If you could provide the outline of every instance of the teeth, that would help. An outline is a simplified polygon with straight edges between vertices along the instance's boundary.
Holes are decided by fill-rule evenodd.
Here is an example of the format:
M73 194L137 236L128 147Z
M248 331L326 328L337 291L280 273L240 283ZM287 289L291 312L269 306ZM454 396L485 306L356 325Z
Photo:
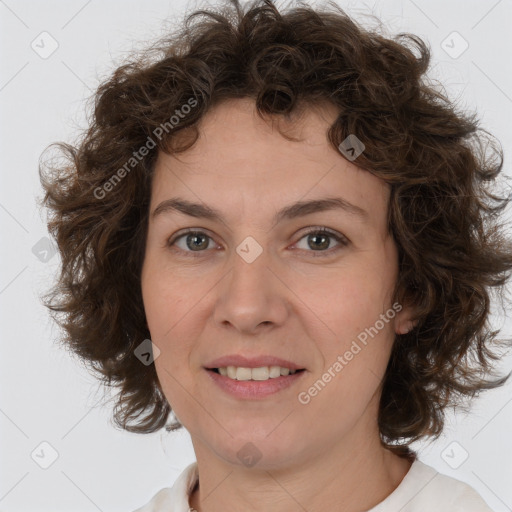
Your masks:
M281 368L278 366L271 366L269 372L269 377L272 378L276 378L280 376L281 376ZM284 369L283 370L284 372Z
M277 366L269 366L253 368L229 366L227 367L217 368L220 374L234 380L246 381L249 380L264 381L269 379L296 373L296 370L291 370L288 368Z
M237 368L236 369L236 380L250 380L251 378L252 370L248 368L239 367Z

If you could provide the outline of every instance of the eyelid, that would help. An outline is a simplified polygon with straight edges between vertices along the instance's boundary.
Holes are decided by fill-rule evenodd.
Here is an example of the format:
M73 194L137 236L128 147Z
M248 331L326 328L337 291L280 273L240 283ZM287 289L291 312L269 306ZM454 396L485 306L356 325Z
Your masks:
M303 228L307 230L301 234L299 240L305 236L311 233L319 233L317 232L328 234L336 238L341 242L349 243L349 239L346 236L339 232L331 229L324 226L310 226L312 227Z

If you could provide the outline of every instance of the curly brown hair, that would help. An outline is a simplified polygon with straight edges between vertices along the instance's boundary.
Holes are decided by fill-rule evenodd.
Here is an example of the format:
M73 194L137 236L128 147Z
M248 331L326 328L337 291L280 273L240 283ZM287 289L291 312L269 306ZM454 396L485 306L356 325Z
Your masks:
M499 386L508 378L492 375L497 350L510 341L496 338L500 330L489 330L491 291L497 291L501 300L512 269L512 244L499 217L511 199L494 191L503 165L503 151L494 138L482 129L475 113L460 112L426 75L431 51L422 39L407 33L390 38L361 27L339 7L315 9L303 5L280 13L271 0L258 0L243 10L237 0L231 0L216 10L200 10L190 14L178 33L166 37L117 68L96 90L91 122L76 145L56 143L61 162L43 158L39 172L45 195L41 202L52 213L47 225L60 250L62 266L58 282L45 297L45 304L66 335L61 341L82 359L106 385L119 387L113 415L117 425L131 432L148 433L164 427L172 410L162 391L154 365L141 365L133 350L150 335L145 317L140 278L145 247L152 174L158 152L178 153L191 147L198 138L198 121L223 99L253 98L259 115L287 115L301 106L327 100L340 112L327 134L334 149L350 134L355 134L366 147L354 163L391 185L388 224L399 251L399 274L393 300L417 307L417 325L409 334L397 335L384 379L379 414L382 444L405 454L409 443L425 436L437 437L443 429L445 409L484 390ZM181 116L182 105L195 105ZM180 116L177 124L171 121L173 115Z

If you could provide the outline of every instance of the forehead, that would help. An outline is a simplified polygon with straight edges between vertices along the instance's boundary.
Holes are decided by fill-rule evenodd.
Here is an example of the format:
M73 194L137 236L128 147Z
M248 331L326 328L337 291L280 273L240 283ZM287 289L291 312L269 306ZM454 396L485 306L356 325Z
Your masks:
M197 203L204 203L217 210L239 216L245 211L254 216L267 210L275 212L284 205L295 202L327 197L340 197L368 212L370 221L379 224L386 218L389 186L382 180L345 159L328 141L327 132L339 113L331 104L307 108L285 119L281 116L261 120L256 111L254 101L247 99L237 99L224 102L207 113L198 125L199 137L194 146L182 153L173 156L160 151L155 167L151 203L152 211L160 202L173 197L181 197ZM278 126L284 134L299 140L288 140L279 133Z

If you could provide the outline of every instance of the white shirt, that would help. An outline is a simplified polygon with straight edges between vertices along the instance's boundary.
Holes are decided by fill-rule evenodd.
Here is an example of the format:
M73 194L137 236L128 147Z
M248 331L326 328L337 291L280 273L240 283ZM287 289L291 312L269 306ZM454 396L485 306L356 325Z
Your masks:
M486 503L474 489L467 484L458 480L438 472L433 468L415 459L408 472L395 490L384 500L367 512L493 512ZM144 506L133 512L188 512L192 510L189 504L189 497L198 480L197 461L186 467L175 482L172 488L165 488L161 490Z

